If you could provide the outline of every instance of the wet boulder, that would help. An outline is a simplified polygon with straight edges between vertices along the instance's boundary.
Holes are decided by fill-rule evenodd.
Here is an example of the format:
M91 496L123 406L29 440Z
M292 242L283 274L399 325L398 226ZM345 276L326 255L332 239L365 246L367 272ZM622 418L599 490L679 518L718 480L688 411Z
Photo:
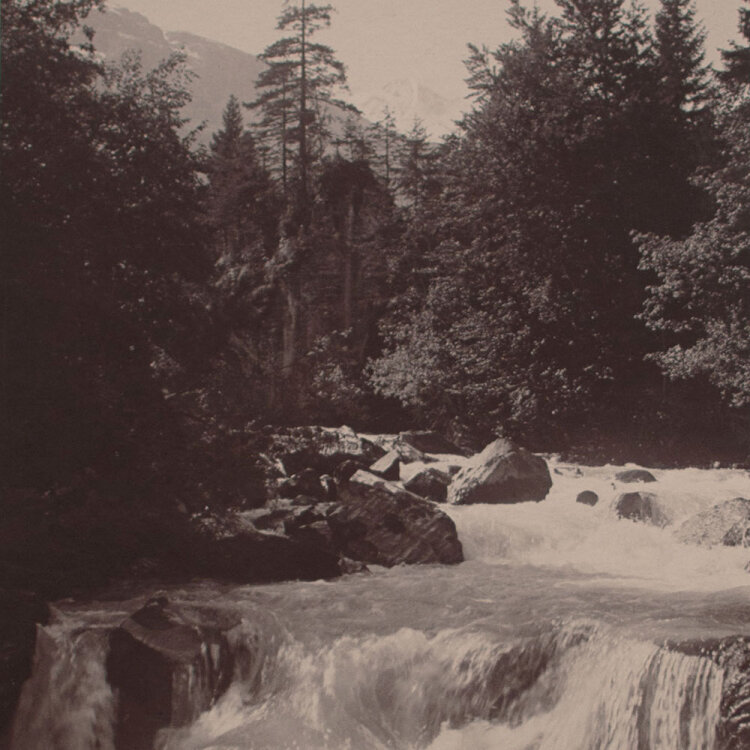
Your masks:
M663 526L667 525L667 519L658 504L656 495L652 493L639 491L620 494L614 501L614 508L619 518L650 523L657 526Z
M576 502L582 504L590 506L594 506L598 503L599 499L598 494L590 490L586 490L579 493L576 498Z
M401 459L400 455L396 450L391 450L370 466L369 471L387 480L395 481L399 479Z
M406 490L426 499L436 502L446 502L448 487L451 482L451 476L447 473L435 468L428 466L412 475L403 485Z
M240 624L240 619L214 610L190 609L172 604L164 596L151 600L124 621L110 634L110 649L107 661L107 675L117 699L115 747L130 750L151 750L157 731L164 727L178 727L191 723L202 712L210 708L229 686L234 670L234 656L228 640L228 633Z
M715 505L687 519L675 532L677 538L682 542L703 545L750 546L750 500L739 497Z
M277 533L266 533L258 530L252 520L239 513L222 517L208 516L196 521L196 531L189 550L188 570L192 575L209 577L241 583L258 583L287 580L313 580L334 578L340 574L338 554L315 545ZM303 506L297 509L302 513L306 510ZM284 511L281 515L281 524L285 519Z
M385 454L385 450L370 440L357 434L350 427L331 428L315 426L305 426L282 429L268 436L266 450L268 455L281 462L287 474L294 474L306 469L314 469L318 475L325 474L333 475L339 465L346 461L353 461L364 467L370 465Z
M618 472L615 476L616 480L623 483L649 483L657 481L651 472L643 469L631 469Z
M387 481L367 472L359 471L339 488L339 502L329 514L328 519L337 548L346 557L368 563L390 567L397 564L436 563L457 563L463 561L463 552L453 521L432 503L403 489L399 484Z
M541 458L507 440L499 439L490 444L457 473L448 490L447 501L454 504L491 503L512 503L544 500L552 485L552 480L546 462Z

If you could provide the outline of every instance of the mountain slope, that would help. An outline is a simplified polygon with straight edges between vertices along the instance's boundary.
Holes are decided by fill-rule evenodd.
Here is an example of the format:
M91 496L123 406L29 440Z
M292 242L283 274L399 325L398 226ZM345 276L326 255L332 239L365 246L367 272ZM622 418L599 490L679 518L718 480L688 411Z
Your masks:
M192 128L205 121L206 125L198 140L205 143L210 140L211 134L221 126L221 115L230 95L235 94L240 101L251 101L255 96L255 82L264 65L256 56L199 36L182 32L164 32L142 15L122 8L108 9L104 12L93 12L86 22L95 30L94 45L98 53L107 60L116 62L127 49L141 49L144 67L151 68L175 51L182 50L186 53L188 66L197 76L192 85L193 101L185 107L185 116L189 118Z

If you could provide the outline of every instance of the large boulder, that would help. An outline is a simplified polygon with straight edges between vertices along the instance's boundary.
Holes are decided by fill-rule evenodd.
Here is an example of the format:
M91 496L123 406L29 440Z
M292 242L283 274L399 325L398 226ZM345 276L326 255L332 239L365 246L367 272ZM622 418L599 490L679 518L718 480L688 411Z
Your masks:
M447 497L447 491L451 481L451 476L447 473L433 467L428 466L412 475L403 485L406 490L426 499L436 502L445 502Z
M456 474L449 488L447 498L448 502L455 504L494 503L512 503L543 500L552 486L552 481L546 462L539 457L505 439L498 439L489 445Z
M268 436L266 452L270 457L281 462L287 474L294 474L306 469L314 469L319 474L334 474L338 466L345 461L354 461L364 469L385 454L385 450L370 440L358 435L350 427L331 428L315 426L305 426L282 429Z
M337 548L347 557L367 563L389 566L405 563L457 563L463 561L463 552L453 521L433 504L405 490L398 484L384 480L365 471L359 471L339 488L339 502L327 516Z
M241 514L220 517L208 516L195 520L196 530L185 563L190 573L196 576L211 577L241 583L258 583L288 580L313 580L334 578L340 575L339 558L335 552L299 539L293 539L278 533L265 533L257 530L253 522ZM304 505L298 510L304 513Z
M117 697L117 712L115 733L115 747L130 750L152 750L156 732L163 727L179 727L193 722L200 713L210 708L229 686L234 670L234 655L228 640L228 632L240 625L240 618L212 610L178 607L161 597L149 601L111 633L107 669L108 680Z
M327 517L339 506L334 502L310 504L306 506L282 507L271 509L253 518L253 523L259 528L273 531L309 546L321 548L331 555L338 556L338 569L341 574L368 571L364 563L348 558L339 547Z
M636 492L622 493L615 499L614 506L618 517L630 520L645 522L658 526L665 526L668 521L658 504L656 496L651 492Z
M649 483L657 481L651 472L643 469L631 469L618 472L615 476L616 480L623 483Z
M687 543L707 545L750 546L750 500L738 497L715 505L687 519L675 532L676 537L681 541Z

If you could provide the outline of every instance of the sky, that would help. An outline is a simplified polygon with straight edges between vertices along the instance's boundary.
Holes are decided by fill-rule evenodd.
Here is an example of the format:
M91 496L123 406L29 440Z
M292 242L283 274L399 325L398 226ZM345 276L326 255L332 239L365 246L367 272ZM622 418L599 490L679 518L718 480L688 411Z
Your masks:
M330 29L319 32L318 40L332 46L347 67L350 90L355 94L377 92L388 82L405 78L414 79L448 98L464 96L466 44L470 42L495 47L513 36L506 20L507 0L330 0L336 9ZM141 13L165 31L188 31L257 54L277 38L276 20L282 7L282 0L110 0L111 6L122 6ZM726 47L729 39L737 39L738 11L742 0L696 0L698 14L708 33L707 49L709 60L718 61L717 47ZM545 10L556 7L553 0L539 0L540 7ZM644 0L651 9L658 7L658 0Z

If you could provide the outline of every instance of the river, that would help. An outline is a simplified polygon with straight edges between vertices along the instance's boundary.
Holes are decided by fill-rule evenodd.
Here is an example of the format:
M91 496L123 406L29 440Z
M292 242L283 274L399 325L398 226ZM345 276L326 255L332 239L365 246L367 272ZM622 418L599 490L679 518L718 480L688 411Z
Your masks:
M239 670L228 692L189 726L160 732L156 746L164 750L400 749L460 750L708 750L717 747L716 733L724 674L711 660L662 648L661 642L750 634L750 549L739 547L702 548L679 543L672 533L683 519L722 500L750 495L750 475L741 470L652 470L659 481L646 487L656 493L669 524L665 529L616 518L611 502L621 488L612 482L616 467L580 468L552 460L554 486L543 503L450 507L468 561L456 566L421 566L378 569L329 582L234 586L203 582L164 590L172 601L209 604L241 613L244 623L238 635L263 653L252 669ZM24 690L14 731L13 750L113 750L114 701L105 671L107 632L154 593L152 589L94 602L58 602L55 620L40 634L34 673ZM575 503L576 494L587 488L602 498L595 508Z

